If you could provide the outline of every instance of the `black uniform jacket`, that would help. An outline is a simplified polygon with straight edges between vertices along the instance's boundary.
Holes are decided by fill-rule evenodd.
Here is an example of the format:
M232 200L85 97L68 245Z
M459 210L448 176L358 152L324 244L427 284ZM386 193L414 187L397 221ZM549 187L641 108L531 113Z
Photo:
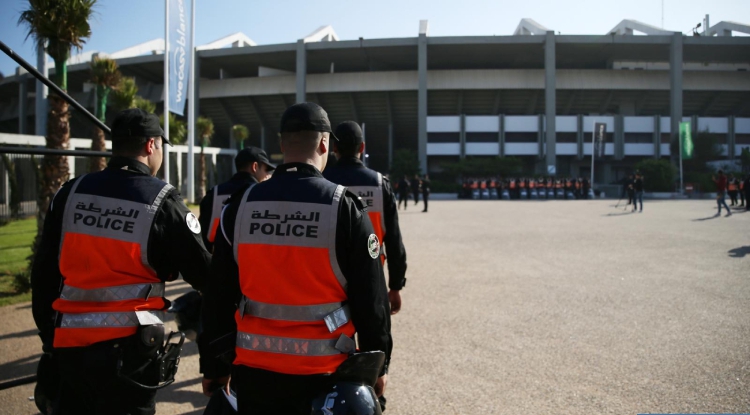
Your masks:
M385 228L384 242L386 250L389 275L388 287L392 290L399 290L403 288L406 281L405 274L407 267L405 249L402 240L398 219L397 201L389 180L383 177L383 209ZM341 158L336 165L325 169L323 173L324 177L333 182L345 186L362 186L370 183L376 172L364 166L360 159L355 157Z
M352 320L357 332L359 351L379 350L386 352L386 371L392 347L390 331L390 312L381 261L371 257L367 249L368 237L374 233L370 220L358 197L347 191L341 202L336 233L336 253L342 273L347 281L347 294ZM201 355L201 371L206 378L214 379L229 375L232 367L224 360L216 358L215 347L211 345L228 338L233 344L236 327L234 315L242 295L240 288L239 272L230 243L234 238L235 220L240 205L243 201L241 195L235 194L228 203L214 245L214 253L209 283L204 291L202 315L203 332L199 340ZM302 163L289 163L278 167L271 179L256 185L253 191L259 191L283 201L290 187L300 189L300 181L307 181L312 193L316 184L309 178L324 178L314 166ZM239 365L232 373L235 379L247 376L266 376L269 372Z
M192 232L185 221L189 212L177 190L173 189L168 194L156 215L150 232L148 248L148 260L162 281L171 281L177 278L179 274L196 289L202 289L208 275L211 260L211 256L205 248L200 235ZM45 220L42 240L33 265L31 274L32 296L32 312L46 350L51 350L54 333L55 313L51 304L59 297L63 281L59 266L58 257L60 249L63 213L71 187L78 177L64 184L54 197ZM115 156L111 158L107 168L102 172L93 174L107 175L112 186L121 186L120 180L132 175L151 175L148 166L133 159Z
M204 244L210 253L213 249L213 244L208 239L208 235L211 230L211 219L213 214L214 188L211 188L200 202L200 212L199 221L201 225L201 232ZM258 182L253 175L247 172L242 171L235 173L229 181L219 184L217 194L227 200L231 195L239 191L244 191L248 186Z

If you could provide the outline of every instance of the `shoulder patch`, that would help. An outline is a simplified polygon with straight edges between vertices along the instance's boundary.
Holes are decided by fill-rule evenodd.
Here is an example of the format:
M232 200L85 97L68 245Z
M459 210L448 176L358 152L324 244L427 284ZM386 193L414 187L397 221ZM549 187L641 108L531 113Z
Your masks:
M371 258L375 259L379 257L380 251L380 246L378 237L374 234L371 234L368 239L367 243L368 247L368 252L371 257Z
M192 212L189 212L186 216L185 221L186 219L187 228L188 226L189 230L195 234L200 234L201 230L201 226L200 223L196 217Z

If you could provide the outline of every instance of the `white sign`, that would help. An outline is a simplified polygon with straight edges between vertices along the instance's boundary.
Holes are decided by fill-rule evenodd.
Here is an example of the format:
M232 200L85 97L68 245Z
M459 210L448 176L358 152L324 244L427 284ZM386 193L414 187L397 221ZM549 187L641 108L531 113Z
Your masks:
M556 165L548 165L547 171L549 175L556 175Z

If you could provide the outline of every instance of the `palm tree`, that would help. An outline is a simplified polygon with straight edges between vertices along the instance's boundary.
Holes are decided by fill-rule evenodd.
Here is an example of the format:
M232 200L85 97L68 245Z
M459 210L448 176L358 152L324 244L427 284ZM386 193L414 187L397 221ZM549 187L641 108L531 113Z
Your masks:
M89 22L96 0L29 0L29 8L21 13L17 24L26 26L28 30L27 38L32 37L39 48L44 48L45 43L47 52L55 61L55 81L62 90L67 90L67 61L73 47L80 50L91 33ZM41 182L38 202L37 225L38 231L32 250L31 262L41 240L45 217L52 198L69 176L69 165L65 156L44 155L41 167ZM54 95L50 95L47 125L46 147L52 149L68 149L70 137L69 110L67 102Z
M204 197L206 190L206 166L204 148L210 144L214 131L214 126L213 121L209 118L200 116L196 122L196 130L199 136L199 141L201 148L199 168L200 175L199 194L200 198Z
M146 99L139 96L136 96L133 104L133 108L138 108L146 112L151 113L155 113L156 109L156 104ZM171 124L170 120L170 131L172 131ZM171 142L171 135L170 140Z
M96 96L97 100L95 110L95 115L104 123L106 123L106 113L108 97L113 88L117 87L120 83L121 75L118 69L117 63L111 59L94 57L91 62L91 80L96 86ZM95 151L106 151L106 145L104 131L95 125L92 140L91 149ZM104 157L92 157L90 160L90 172L102 171L106 166L106 161Z
M184 143L187 135L187 128L186 123L183 119L178 119L174 114L170 112L169 115L169 136L168 136L170 143L175 145L179 145ZM160 122L163 129L164 123L164 117L163 113L160 117ZM153 105L150 101L144 100L146 102L142 104L148 105L149 104ZM146 110L142 107L136 107L139 108Z
M244 147L244 141L250 137L249 129L245 125L237 124L232 127L232 138L239 143L241 151Z
M110 101L116 112L135 107L135 101L137 94L138 88L133 77L121 77L117 86L113 88L110 97Z

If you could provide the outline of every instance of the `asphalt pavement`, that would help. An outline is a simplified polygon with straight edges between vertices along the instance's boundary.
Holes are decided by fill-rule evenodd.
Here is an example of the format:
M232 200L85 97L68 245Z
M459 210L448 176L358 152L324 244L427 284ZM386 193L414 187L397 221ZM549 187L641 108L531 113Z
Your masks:
M750 413L750 302L750 213L737 211L731 218L717 217L713 201L647 201L643 214L615 207L615 200L589 201L431 201L429 213L421 213L422 204L399 211L409 265L402 312L393 317L394 349L388 387L388 414L539 414ZM29 303L0 308L0 382L34 373L40 350ZM197 348L193 342L186 345L176 383L158 395L158 414L200 414L207 400L200 393ZM31 385L0 391L0 414L35 414ZM184 282L172 284L167 293L172 298L190 289Z

